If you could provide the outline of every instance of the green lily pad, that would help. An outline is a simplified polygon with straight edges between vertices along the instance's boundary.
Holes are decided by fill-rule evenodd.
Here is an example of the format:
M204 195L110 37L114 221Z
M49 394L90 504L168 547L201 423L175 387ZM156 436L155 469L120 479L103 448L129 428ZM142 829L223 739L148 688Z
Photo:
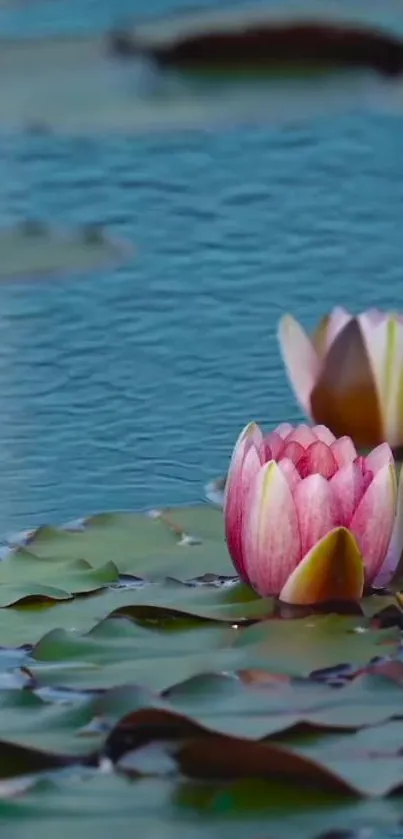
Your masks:
M87 632L108 615L125 616L137 621L155 623L161 626L179 621L181 625L190 623L211 621L232 624L243 624L270 615L274 605L272 600L259 599L248 587L239 584L220 588L205 586L186 586L174 581L166 581L139 589L111 588L101 590L83 599L51 601L39 604L28 602L0 611L0 636L4 644L17 646L21 644L38 642L44 634L56 627Z
M222 675L201 675L173 687L165 693L164 697L172 711L192 720L209 731L252 739L260 739L302 725L320 729L357 729L403 716L401 687L385 679L366 676L355 680L336 690L325 684L319 684L311 680L299 680L246 684L240 679Z
M392 718L403 718L401 687L384 680L365 677L336 690L309 680L283 683L244 684L240 679L227 676L202 674L164 692L164 700L160 705L147 703L122 719L108 737L106 753L116 761L125 753L153 741L164 741L172 736L210 739L214 735L218 737L242 738L249 741L259 741L271 738L280 744L282 732L288 733L284 742L299 745L298 735L293 737L293 731L313 731L310 736L306 734L302 737L302 746L306 740L309 746L328 742L336 747L341 738L348 749L349 735L322 734L324 730L352 731L373 726L382 731L381 723L387 725ZM396 728L403 737L403 721Z
M267 621L245 628L237 637L234 647L248 649L250 667L293 676L308 676L312 671L344 663L356 665L365 665L376 656L397 654L401 636L397 627L381 630L372 628L368 619L334 615L323 616L316 615L301 620L291 621Z
M98 695L74 692L64 694L63 701L55 701L56 695L49 691L35 693L31 690L10 690L6 692L0 692L0 740L8 741L28 749L38 749L54 754L61 753L72 756L89 755L102 747L109 729L116 723L122 715L138 707L159 705L159 697L134 686L123 686Z
M333 735L333 749L329 737L313 739L313 743L298 743L289 738L285 741L252 740L243 738L240 732L232 736L203 732L193 722L158 709L138 711L125 717L111 733L106 744L107 753L116 757L120 766L136 776L143 774L144 752L156 743L160 744L160 755L168 755L184 776L202 779L213 778L234 779L251 778L270 778L287 780L310 786L314 784L323 790L350 796L385 796L403 786L403 758L400 751L403 735L403 723L388 723L382 728L391 729L386 747L382 750L379 745L382 730L374 735L374 728L339 738ZM372 759L377 763L377 771L373 772ZM394 746L392 740L392 730L396 736ZM162 764L163 774L166 770L166 764Z
M135 513L103 513L87 519L82 530L72 531L46 527L40 528L30 536L26 549L40 560L61 560L86 559L94 568L112 561L121 572L152 580L169 576L184 580L208 574L233 576L235 572L225 544L222 516L218 511L210 509L206 504L200 506L155 512L151 515ZM18 557L20 548L13 553Z
M30 836L52 839L56 831L84 838L93 828L101 838L119 829L120 837L139 835L244 839L244 835L281 835L287 817L287 834L295 839L356 824L357 828L397 823L403 811L386 801L373 802L366 797L382 798L401 786L403 737L401 638L399 605L392 594L365 598L356 614L304 614L304 610L280 610L273 599L260 599L251 589L238 582L225 545L222 512L205 505L153 513L108 513L85 520L83 529L39 528L0 562L0 607L0 638L4 645L34 644L34 649L5 650L0 658L0 827L13 825L12 839L29 826ZM325 670L336 666L340 677L332 687Z
M318 761L332 771L336 772L346 780L356 792L362 795L383 796L403 787L403 721L389 721L377 726L365 727L361 730L353 733L336 735L330 734L306 742L288 739L294 753Z
M188 677L204 672L257 669L269 673L306 676L314 669L340 663L367 664L381 648L384 654L397 652L400 636L396 629L355 631L362 626L355 620L334 616L330 619L321 617L292 622L268 621L245 630L222 629L218 627L185 629L174 632L147 629L127 621L109 619L99 624L87 635L57 630L44 637L34 649L33 655L36 662L31 669L42 685L66 685L77 688L104 688L130 681L157 690L162 690ZM327 653L328 635L331 631L333 638L333 657ZM45 661L59 662L50 666L39 663Z
M36 695L29 691L10 691L0 695L0 738L27 748L38 748L52 753L63 752L74 754L87 753L91 750L86 738L80 738L79 733L80 729L92 719L92 714L88 713L89 701L72 708L46 702Z
M25 600L67 600L75 594L84 594L98 590L118 581L119 577L116 566L111 562L107 562L94 568L88 561L79 558L68 561L53 556L52 561L40 559L26 549L20 549L11 554L0 563L0 607L6 607Z
M89 828L100 839L108 839L115 833L122 839L133 839L133 834L156 839L242 839L254 836L283 836L285 822L289 839L314 839L325 831L345 829L346 825L355 831L368 826L373 830L390 830L396 827L403 814L402 802L345 799L319 790L302 789L296 784L285 784L278 781L242 781L234 783L180 781L169 778L144 778L129 782L123 775L97 774L81 777L70 773L40 783L24 795L0 802L0 823L13 839L26 839L28 830L31 839L53 839L59 832L63 838L74 835L75 839L87 839ZM376 839L381 839L382 834L373 834Z
M117 607L112 614L125 616L130 618L157 621L172 618L194 617L209 621L222 622L238 625L268 617L273 613L275 605L273 598L260 598L249 588L241 583L218 589L207 586L196 587L181 585L175 581L169 581L164 584L150 586L133 593L131 602Z
M138 684L154 690L162 690L177 682L204 671L227 669L235 669L243 656L231 650L233 631L229 628L209 627L172 632L145 628L123 619L106 619L85 636L62 630L54 630L42 639L33 650L34 663L30 666L30 670L40 685L64 685L81 689L107 688L128 683Z

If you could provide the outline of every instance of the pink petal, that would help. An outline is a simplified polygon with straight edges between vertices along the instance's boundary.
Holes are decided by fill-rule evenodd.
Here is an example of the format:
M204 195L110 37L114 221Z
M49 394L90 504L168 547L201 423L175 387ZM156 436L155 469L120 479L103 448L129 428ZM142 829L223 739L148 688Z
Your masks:
M284 441L285 439L293 429L293 426L289 423L282 423L274 429L275 433L279 435Z
M342 436L332 443L330 447L339 467L341 467L355 460L357 456L357 452L351 438L347 436Z
M388 326L389 318L386 314L380 317L375 315L373 309L360 314L357 319L363 342L367 352L374 381L377 390L380 396L382 396L385 374L385 361L387 357L388 341Z
M255 442L261 443L263 436L258 426L251 422L243 430L239 436L234 448L226 481L223 508L225 520L225 532L228 549L240 575L244 579L242 548L242 527L245 499L250 487L251 480L258 471L261 465L261 461Z
M392 535L384 562L382 563L381 567L372 583L373 588L385 588L393 578L398 568L403 556L403 468L401 468L399 477L395 520Z
M373 476L364 477L362 471L357 463L350 463L337 471L330 481L331 486L335 495L336 495L340 512L340 524L346 527L348 527L352 519L353 515L370 483Z
M302 480L297 469L291 459L286 458L282 458L278 463L279 467L286 478L292 493L294 494L295 487Z
M279 322L278 335L281 352L291 386L292 386L297 398L306 414L310 416L310 396L320 372L321 363L311 341L304 330L292 316L284 315Z
M378 325L384 322L389 319L390 315L389 313L380 310L375 308L371 308L361 313L358 317L361 318L366 317L373 325Z
M284 447L284 442L283 438L279 435L277 431L273 431L265 436L263 441L264 449L264 459L265 461L273 459L277 460L280 454Z
M359 316L360 326L370 359L382 408L383 426L383 437L394 447L401 445L403 441L403 425L402 421L403 395L403 327L401 322L392 314L387 316L376 325L366 312Z
M308 447L312 443L316 442L317 438L312 427L304 424L300 424L293 429L285 439L285 443L296 442L303 446L304 449Z
M359 456L355 459L354 463L360 471L366 481L366 486L368 487L372 480L374 476L374 472L368 468L367 462L365 456Z
M298 462L298 471L302 478L317 473L328 479L337 471L337 464L334 456L331 450L324 442L317 441L308 447L303 455Z
M334 443L336 439L333 433L324 425L316 425L311 428L317 440L319 440L329 446Z
M392 534L395 516L396 494L396 479L394 467L387 465L379 470L370 484L356 510L350 523L349 528L356 538L362 553L366 569L366 580L370 584L379 571L385 559Z
M374 319L371 312L364 312L358 317L359 324L370 362L376 387L382 410L383 430L382 437L389 442L392 447L401 445L403 441L402 408L403 402L403 327L401 321L392 314L378 313L378 320Z
M394 465L394 460L392 452L388 443L382 443L372 450L365 460L366 469L371 471L375 474L384 466L389 464Z
M235 566L241 578L247 583L249 582L246 572L243 554L242 531L246 505L252 482L261 467L260 458L253 444L249 442L249 447L245 455L242 465L236 476L232 476L230 484L227 477L227 487L224 513L225 519L225 534L228 550Z
M302 556L306 554L325 534L339 524L339 513L336 499L331 486L327 480L320 475L315 474L300 482L294 490L294 500L297 511L300 532Z
M241 469L247 448L252 444L259 450L263 441L263 435L259 427L256 423L252 422L245 426L239 435L235 444L231 458L227 476L224 498L224 511L225 513L226 501L231 485L233 479L237 480L239 469Z
M273 461L261 467L254 480L247 501L246 515L243 524L243 547L244 567L252 587L262 596L277 595L300 559L301 553L297 513L289 485L278 464Z
M342 307L335 307L330 314L326 334L326 348L329 349L337 336L352 318L352 315L347 310Z
M293 464L297 464L301 457L303 457L305 450L301 444L292 440L291 442L285 444L280 456L279 460L286 458L292 460Z

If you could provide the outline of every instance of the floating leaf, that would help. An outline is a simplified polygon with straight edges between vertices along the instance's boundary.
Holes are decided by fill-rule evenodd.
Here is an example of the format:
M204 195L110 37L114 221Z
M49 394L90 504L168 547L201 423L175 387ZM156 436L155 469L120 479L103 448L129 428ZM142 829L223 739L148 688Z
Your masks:
M152 580L169 576L184 580L208 574L234 576L234 569L228 554L224 538L222 515L205 504L198 507L180 508L174 511L155 511L151 514L127 513L103 513L87 519L83 530L73 531L58 528L42 527L30 534L25 547L30 553L42 560L61 560L85 559L95 568L112 561L120 572ZM18 556L21 549L16 548L12 556Z
M33 651L35 662L29 669L41 685L65 685L76 688L106 688L132 682L158 691L193 675L204 671L236 668L243 656L231 650L233 630L226 628L206 627L168 633L154 629L147 629L122 619L108 619L97 626L86 636L60 630L54 630L42 639Z
M25 537L25 544L11 551L0 566L0 603L17 594L18 603L0 610L0 632L3 644L34 644L33 650L4 651L4 685L0 679L0 735L6 743L5 760L22 783L27 765L49 780L22 785L18 794L5 779L1 809L6 805L15 825L29 817L30 835L51 839L63 818L66 831L74 801L74 835L83 836L99 822L98 836L110 833L110 813L99 820L100 803L95 807L95 789L101 789L92 776L99 758L105 794L114 815L113 827L123 838L129 821L141 834L165 837L169 825L176 837L209 836L219 839L260 833L277 835L294 800L298 816L288 834L296 838L341 825L339 813L352 813L359 827L393 818L387 805L378 811L353 801L352 796L383 796L399 788L401 768L400 743L403 726L399 620L382 629L382 614L399 607L393 594L364 598L356 615L288 613L235 580L225 545L221 512L205 506L157 511L152 515L106 513L85 521L82 529L41 528ZM111 757L119 773L135 778L134 787L111 775ZM45 599L53 587L68 596L68 600ZM116 813L107 792L113 788L122 804ZM138 787L150 792L150 808L144 799L136 799ZM307 805L303 819L298 796L303 788ZM62 778L61 770L78 773L76 782ZM43 587L44 600L35 600L34 592ZM371 779L371 760L379 779ZM183 775L197 780L185 783Z
M384 653L397 651L399 635L397 630L369 630L355 633L357 626L350 618L335 618L331 619L319 618L293 622L269 621L251 628L254 632L212 627L185 629L170 632L165 629L152 629L111 618L101 623L85 636L57 629L44 637L34 649L33 654L36 663L31 669L42 684L83 688L109 687L131 681L153 689L162 690L191 676L205 672L257 669L271 673L306 676L314 669L342 661L363 665L367 664L381 648ZM330 628L333 634L333 657L326 654ZM45 661L60 662L49 667Z
M358 665L365 665L376 655L396 654L400 640L400 634L397 628L381 630L373 629L367 620L345 616L331 615L325 616L315 615L311 617L293 621L265 621L245 629L237 637L234 647L248 648L250 667L291 675L307 676L311 672L321 668L343 663Z
M337 690L326 685L319 685L312 680L251 684L245 684L240 680L221 675L201 675L170 689L164 695L172 710L189 718L211 731L223 734L238 735L252 739L259 739L303 724L316 728L354 729L382 722L393 717L403 716L401 705L403 694L400 686L393 685L387 680L364 677L358 678Z
M58 699L58 693L50 691L12 690L0 693L0 738L24 747L45 750L52 754L62 753L74 756L91 754L101 747L110 728L125 713L138 707L157 705L160 701L158 696L152 694L141 688L130 686L124 686L98 695L82 692L64 693L62 703Z
M106 742L106 752L115 762L128 752L133 752L131 767L136 775L140 774L136 761L136 751L156 742L164 744L169 756L175 760L181 774L195 778L235 779L248 778L275 778L349 795L382 796L403 785L403 757L399 755L399 747L403 740L403 723L391 723L379 729L367 729L354 735L341 737L329 736L313 744L302 745L294 744L289 740L285 743L243 739L240 735L226 736L205 732L191 721L161 709L146 709L127 715L111 733ZM395 745L390 741L384 752L374 747L389 725L395 736ZM372 758L378 763L378 771L374 773L371 766ZM129 771L127 757L124 763L125 771Z
M391 721L379 726L369 727L352 734L335 736L330 734L305 745L297 742L292 748L294 753L311 759L320 761L321 765L343 777L353 790L364 796L383 796L403 787L403 721Z
M0 98L0 116L2 125L31 130L45 135L53 131L84 134L107 131L140 132L195 127L218 122L257 118L280 124L347 109L357 105L372 106L391 98L393 106L400 106L398 86L380 84L371 72L356 73L318 72L300 62L288 72L281 66L266 78L257 78L255 73L242 73L242 79L219 80L216 73L195 79L164 71L160 73L149 59L149 50L141 49L144 43L167 48L177 38L214 26L209 16L204 12L189 19L169 19L136 27L135 32L126 34L126 41L134 40L138 48L133 61L127 48L117 48L116 34L110 33L83 36L43 37L2 40L3 63L8 80L7 89ZM370 16L362 4L356 2L336 8L336 21L351 20L369 27L380 23L394 38L401 25L401 15L396 7L385 23L385 13ZM334 17L334 8L324 9L322 4L303 4L285 4L295 20L295 14L328 20ZM239 19L238 25L251 20L251 9L243 10L219 9L219 27L227 31ZM260 19L273 20L273 4L266 9L260 8ZM280 8L280 18L289 17L283 3ZM274 8L277 21L279 9Z
M86 560L77 558L67 561L53 556L51 561L47 559L40 559L26 549L19 549L11 554L0 563L0 607L4 607L28 600L67 600L75 594L83 594L99 590L114 582L118 581L119 577L116 566L111 562L107 562L94 568Z
M199 587L188 587L173 581L166 581L166 583L153 586L137 592L131 597L131 602L116 608L112 614L120 615L139 620L163 621L168 618L196 617L204 620L229 623L238 625L269 617L274 612L275 604L273 598L260 598L253 591L243 584L237 584L227 588L219 589L207 586Z
M76 231L61 231L50 228L38 222L28 220L22 224L9 229L0 230L0 247L2 255L0 267L0 280L26 277L42 279L46 276L52 276L73 271L87 272L112 263L119 263L130 252L128 245L116 241L108 236L101 226L88 226Z
M207 586L187 586L170 580L166 585L160 583L146 588L143 593L139 590L113 588L99 591L83 599L21 604L6 610L0 610L0 636L7 645L18 645L26 642L35 643L47 632L56 627L69 629L73 627L82 632L88 631L108 615L125 616L137 621L150 621L162 626L167 622L171 625L176 620L186 624L196 621L209 621L242 624L270 615L274 605L271 600L261 600L249 589L241 585L219 588Z
M315 839L321 831L342 830L347 824L353 829L371 828L372 834L378 839L397 826L403 812L401 801L358 800L324 792L318 788L308 789L295 783L282 783L278 780L244 780L231 783L221 783L210 779L205 783L167 778L138 778L134 783L127 780L123 774L99 773L86 776L63 773L39 784L13 800L1 802L0 822L14 839L26 839L28 829L30 839L50 839L59 833L79 839L86 839L89 829L100 839L107 839L116 833L122 839L133 839L133 834L158 839L244 839L248 837L280 837L287 823L287 836L291 839ZM379 836L372 831L383 829Z

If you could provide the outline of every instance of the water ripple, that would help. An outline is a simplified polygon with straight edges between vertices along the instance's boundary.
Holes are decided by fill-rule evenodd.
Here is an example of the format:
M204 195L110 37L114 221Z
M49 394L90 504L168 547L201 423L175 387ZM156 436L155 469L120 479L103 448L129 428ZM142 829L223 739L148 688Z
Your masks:
M310 327L330 305L340 301L356 310L364 304L398 308L402 278L402 248L399 221L403 213L401 137L403 118L352 113L290 129L247 125L233 129L154 136L73 139L27 134L0 138L1 220L2 225L32 214L62 226L96 220L108 226L113 235L126 237L136 250L127 266L54 282L0 284L0 390L2 398L0 417L0 533L47 521L62 521L102 509L143 508L199 500L209 479L225 472L234 437L251 416L270 424L300 418L282 368L276 341L276 322L283 310L292 310Z

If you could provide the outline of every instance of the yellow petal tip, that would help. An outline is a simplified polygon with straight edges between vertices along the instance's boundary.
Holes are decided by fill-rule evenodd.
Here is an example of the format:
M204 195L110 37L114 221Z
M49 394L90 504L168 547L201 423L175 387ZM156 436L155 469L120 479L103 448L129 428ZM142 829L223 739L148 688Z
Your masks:
M291 605L312 605L334 601L353 601L361 598L364 586L364 563L357 543L351 532L345 528L340 527L331 531L317 543L303 559L287 580L280 594L280 600Z

